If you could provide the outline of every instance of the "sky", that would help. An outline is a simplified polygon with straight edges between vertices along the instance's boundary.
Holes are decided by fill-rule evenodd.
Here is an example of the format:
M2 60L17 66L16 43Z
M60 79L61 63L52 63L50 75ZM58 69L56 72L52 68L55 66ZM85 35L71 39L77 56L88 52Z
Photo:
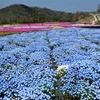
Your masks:
M100 5L100 0L0 0L0 9L13 4L24 4L31 7L37 6L38 7L44 8L44 7L48 8L52 10L59 11L70 12L74 12L81 11L88 12L97 11L98 5L99 3Z

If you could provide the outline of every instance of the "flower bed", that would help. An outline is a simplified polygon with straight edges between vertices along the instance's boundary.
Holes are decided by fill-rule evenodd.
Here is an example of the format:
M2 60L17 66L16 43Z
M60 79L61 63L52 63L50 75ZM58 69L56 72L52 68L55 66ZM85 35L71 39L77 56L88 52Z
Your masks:
M92 29L72 28L69 28L65 29L61 29L53 30L38 32L34 32L18 34L9 35L9 36L0 37L0 95L1 99L2 97L6 100L13 100L17 98L19 100L56 100L57 96L56 94L57 90L58 87L56 86L57 80L57 76L56 71L58 67L59 66L64 65L68 65L68 66L67 70L64 69L65 73L60 77L60 81L62 84L60 87L61 96L62 96L69 99L74 98L78 98L78 100L95 100L95 99L99 100L100 98L100 29ZM1 95L4 94L4 97Z

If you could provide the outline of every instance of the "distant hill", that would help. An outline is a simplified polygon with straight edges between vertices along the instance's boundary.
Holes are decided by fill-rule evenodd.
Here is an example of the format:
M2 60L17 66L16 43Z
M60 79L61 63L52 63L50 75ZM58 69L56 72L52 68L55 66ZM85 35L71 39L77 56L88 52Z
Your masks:
M21 4L14 4L9 6L8 6L4 8L0 9L0 24L8 24L23 23L34 23L49 22L76 22L80 16L80 18L83 18L85 17L90 13L86 12L80 12L74 13L59 11L55 11L47 8L33 7L29 7L25 5Z

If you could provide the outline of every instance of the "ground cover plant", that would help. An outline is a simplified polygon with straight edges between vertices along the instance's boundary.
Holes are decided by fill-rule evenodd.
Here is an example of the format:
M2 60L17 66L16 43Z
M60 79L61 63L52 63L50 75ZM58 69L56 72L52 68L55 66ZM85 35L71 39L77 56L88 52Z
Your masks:
M5 100L16 100L14 99L21 100L65 100L99 100L100 98L100 29L94 29L72 28L68 28L66 29L56 29L45 31L32 32L19 34L16 34L0 37L0 98L2 98Z

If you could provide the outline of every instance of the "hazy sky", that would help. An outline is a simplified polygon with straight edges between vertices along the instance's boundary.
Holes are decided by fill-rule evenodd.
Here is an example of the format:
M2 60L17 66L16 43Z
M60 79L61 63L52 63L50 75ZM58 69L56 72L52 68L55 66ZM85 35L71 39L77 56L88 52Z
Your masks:
M88 12L93 11L97 11L98 4L100 4L100 0L0 0L0 8L3 8L12 4L24 4L28 6L36 6L44 8L43 7L49 8L53 10L60 11L70 12L83 11L90 11Z

